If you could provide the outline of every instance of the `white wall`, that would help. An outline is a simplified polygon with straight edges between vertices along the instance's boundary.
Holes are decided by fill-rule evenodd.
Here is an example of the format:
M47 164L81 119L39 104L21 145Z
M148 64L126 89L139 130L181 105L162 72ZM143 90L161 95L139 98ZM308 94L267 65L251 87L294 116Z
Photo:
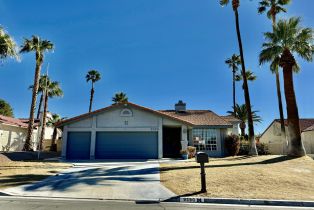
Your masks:
M21 151L23 148L25 141L27 133L27 128L23 128L16 126L1 124L0 125L0 151ZM36 143L37 137L37 133L38 132L34 131L33 136L32 146L36 149L37 141Z

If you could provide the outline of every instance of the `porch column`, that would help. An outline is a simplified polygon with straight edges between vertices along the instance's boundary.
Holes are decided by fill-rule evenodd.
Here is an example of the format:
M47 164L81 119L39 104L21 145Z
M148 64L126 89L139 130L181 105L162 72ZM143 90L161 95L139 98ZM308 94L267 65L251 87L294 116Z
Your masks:
M188 140L187 131L187 127L186 125L182 125L181 128L181 144L182 150L186 150L188 145Z
M163 119L161 118L159 118L158 125L158 157L159 159L163 158Z
M96 119L97 121L96 116L93 116L92 121L91 137L90 153L90 159L95 159L95 153L96 137L96 123L97 125Z
M61 157L62 159L66 159L67 144L67 140L68 130L67 126L64 126L62 134L62 146Z

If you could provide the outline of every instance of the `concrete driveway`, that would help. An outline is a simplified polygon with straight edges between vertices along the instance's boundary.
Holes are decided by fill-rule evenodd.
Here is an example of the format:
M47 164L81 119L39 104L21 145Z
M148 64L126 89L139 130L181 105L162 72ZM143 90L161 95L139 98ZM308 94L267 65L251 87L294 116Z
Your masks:
M42 181L35 183L16 187L3 190L2 192L10 195L27 196L59 197L74 198L112 199L131 200L163 200L175 196L175 194L163 186L160 182L159 163L155 161L151 162L108 162L104 163L100 162L96 162L74 163L74 167L66 170L59 174L60 175L50 177Z

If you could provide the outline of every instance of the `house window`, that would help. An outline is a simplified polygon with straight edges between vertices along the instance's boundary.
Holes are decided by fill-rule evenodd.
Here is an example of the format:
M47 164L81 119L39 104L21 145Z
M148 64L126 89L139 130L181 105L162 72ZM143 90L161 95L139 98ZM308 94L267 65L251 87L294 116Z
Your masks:
M215 129L210 129L198 128L192 130L193 143L197 150L200 151L216 151L217 149L217 133Z
M123 109L120 113L120 116L123 117L132 117L133 114L131 110L129 109L125 109L127 108Z

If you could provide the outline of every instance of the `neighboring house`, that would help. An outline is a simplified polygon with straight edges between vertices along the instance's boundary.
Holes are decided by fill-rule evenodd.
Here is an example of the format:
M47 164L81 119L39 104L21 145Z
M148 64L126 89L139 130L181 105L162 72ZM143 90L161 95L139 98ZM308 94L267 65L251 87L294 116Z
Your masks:
M281 136L281 130L280 121L281 120L277 119L270 124L268 128L264 131L259 140L261 143L265 143L268 144L270 154L284 154L285 152L285 145ZM313 154L314 152L314 119L300 119L300 121L301 137L307 154ZM286 119L285 122L286 132L288 135L288 124Z
M0 115L0 151L22 151L25 141L27 133L27 130L29 119L25 118L14 118ZM44 142L44 150L49 150L51 143L52 136L53 132L53 127L46 127ZM35 151L37 149L38 137L38 132L39 120L35 118L34 127L32 141L32 147ZM57 136L58 141L57 142L57 147L58 151L61 151L61 141L60 136L61 138L62 133L60 129L58 129Z
M19 119L0 115L0 151L21 151L23 148L25 141L27 133L27 129L28 125L27 123L27 119ZM35 128L34 131L35 135L33 137L32 143L35 148L37 144L36 139L37 130Z
M224 138L228 133L228 129L233 129L233 124L209 110L186 110L186 104L181 101L175 105L175 110L162 110L158 111L134 104L129 102L112 105L108 107L65 120L58 125L63 129L62 146L62 157L69 159L142 159L172 157L180 157L180 149L186 149L188 145L195 146L198 151L203 151L207 153L211 156L224 156Z

